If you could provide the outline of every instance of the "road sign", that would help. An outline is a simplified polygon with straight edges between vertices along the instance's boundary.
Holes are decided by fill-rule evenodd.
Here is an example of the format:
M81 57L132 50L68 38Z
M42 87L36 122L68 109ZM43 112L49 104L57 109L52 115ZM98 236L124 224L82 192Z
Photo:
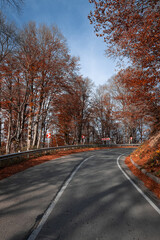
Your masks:
M46 137L49 138L51 138L51 133L47 133Z
M100 140L105 141L109 141L111 139L109 138L103 138Z

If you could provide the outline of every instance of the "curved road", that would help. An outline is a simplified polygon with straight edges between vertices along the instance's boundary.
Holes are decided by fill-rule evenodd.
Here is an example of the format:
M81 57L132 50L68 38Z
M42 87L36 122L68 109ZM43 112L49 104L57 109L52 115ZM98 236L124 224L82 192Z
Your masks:
M149 239L159 240L160 232L160 215L136 189L121 171L117 164L117 158L121 159L120 164L124 171L130 174L123 162L124 157L118 157L123 154L127 155L134 149L120 149L102 150L85 152L63 157L34 167L6 179L0 181L0 239L3 240L104 240L113 240L117 239L121 240L151 240ZM160 201L156 199L154 195L150 194L145 188L142 183L138 181L131 175L131 177L135 182L156 205L158 210L160 206Z

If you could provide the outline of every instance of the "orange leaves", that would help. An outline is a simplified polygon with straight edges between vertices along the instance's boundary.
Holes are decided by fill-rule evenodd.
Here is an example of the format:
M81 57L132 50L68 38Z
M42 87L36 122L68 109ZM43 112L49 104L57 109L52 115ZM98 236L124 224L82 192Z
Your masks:
M120 49L118 51L119 55L124 55L131 58L131 60L137 63L143 64L143 67L152 67L152 62L157 61L159 57L157 54L158 45L159 40L156 38L159 36L159 30L160 22L159 24L160 13L154 9L156 9L156 2L153 3L151 0L144 1L128 1L126 6L123 0L117 1L108 0L106 4L104 1L98 0L100 1L93 1L96 7L94 14L90 15L90 19L91 19L94 25L96 31L98 35L96 36L104 37L108 44L108 48L116 46L115 50L111 53L117 54L116 49ZM104 35L101 33L103 28ZM149 7L153 4L152 8ZM158 40L158 41L154 41L154 39ZM145 53L145 55L142 54Z
M115 83L119 85L123 89L125 89L125 95L120 94L115 98L118 100L128 104L129 107L135 106L136 108L137 113L139 114L149 122L152 123L153 129L155 126L155 122L157 122L156 127L159 121L160 122L159 116L160 111L159 104L160 100L158 97L158 88L159 88L155 80L155 77L150 77L148 72L141 69L129 68L123 71L122 71L114 77L115 81ZM156 130L158 131L158 126Z
M159 31L160 25L160 12L158 9L158 1L147 0L145 1L127 1L127 6L125 0L114 0L116 1L109 0L105 1L99 0L91 1L95 4L95 9L89 17L90 17L96 31L96 35L104 38L104 42L106 42L106 53L110 56L123 56L129 58L134 65L135 66L120 73L116 76L117 79L128 92L127 100L131 103L140 106L140 101L144 108L143 111L154 119L153 121L160 122L160 111L159 107L160 105L160 101L157 96L158 96L159 81L160 55L159 57L160 47Z
M61 129L66 127L65 123L70 121L72 126L74 106L77 112L76 104L79 104L75 100L77 96L73 97L72 93L76 90L72 87L75 77L78 77L78 71L79 67L78 58L71 57L64 38L57 28L55 27L50 28L44 25L37 28L35 23L29 23L20 31L21 39L21 44L17 47L16 52L10 52L10 54L0 66L1 74L1 81L2 87L1 95L2 99L1 104L5 126L4 139L8 139L7 145L8 145L7 152L14 151L10 149L17 146L19 149L25 147L27 142L27 148L34 147L40 147L41 143L45 144L45 132L48 128L52 128L52 124L56 125L57 129ZM56 104L60 107L55 113ZM6 124L10 121L10 125ZM7 133L10 136L7 138ZM59 99L61 101L57 103ZM14 143L16 140L16 145Z

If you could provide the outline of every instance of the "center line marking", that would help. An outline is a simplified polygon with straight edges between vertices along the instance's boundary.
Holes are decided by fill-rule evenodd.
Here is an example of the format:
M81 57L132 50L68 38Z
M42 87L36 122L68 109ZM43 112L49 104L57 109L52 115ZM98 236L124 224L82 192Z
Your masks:
M45 212L36 228L35 228L31 234L28 238L27 240L35 240L41 230L48 218L51 213L59 200L65 190L76 173L83 164L91 158L95 156L93 155L83 160L75 169L69 177L62 186L58 193Z

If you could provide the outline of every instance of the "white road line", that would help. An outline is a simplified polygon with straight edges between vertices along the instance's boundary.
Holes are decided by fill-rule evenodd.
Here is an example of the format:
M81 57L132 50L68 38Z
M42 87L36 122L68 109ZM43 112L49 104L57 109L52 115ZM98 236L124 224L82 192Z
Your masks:
M119 163L119 160L122 155L123 155L125 154L121 154L117 159L117 164L119 168L125 176L132 184L137 190L148 202L157 212L160 216L160 209L150 200L152 199L149 199L141 189L134 183L131 179L124 171L121 167Z
M51 203L46 211L42 217L42 218L37 226L33 231L30 236L29 236L27 240L35 240L41 230L43 226L47 220L49 216L53 210L63 193L76 173L83 164L87 161L95 155L93 155L83 160L76 168L72 173L70 176L63 185L58 193L56 197Z

